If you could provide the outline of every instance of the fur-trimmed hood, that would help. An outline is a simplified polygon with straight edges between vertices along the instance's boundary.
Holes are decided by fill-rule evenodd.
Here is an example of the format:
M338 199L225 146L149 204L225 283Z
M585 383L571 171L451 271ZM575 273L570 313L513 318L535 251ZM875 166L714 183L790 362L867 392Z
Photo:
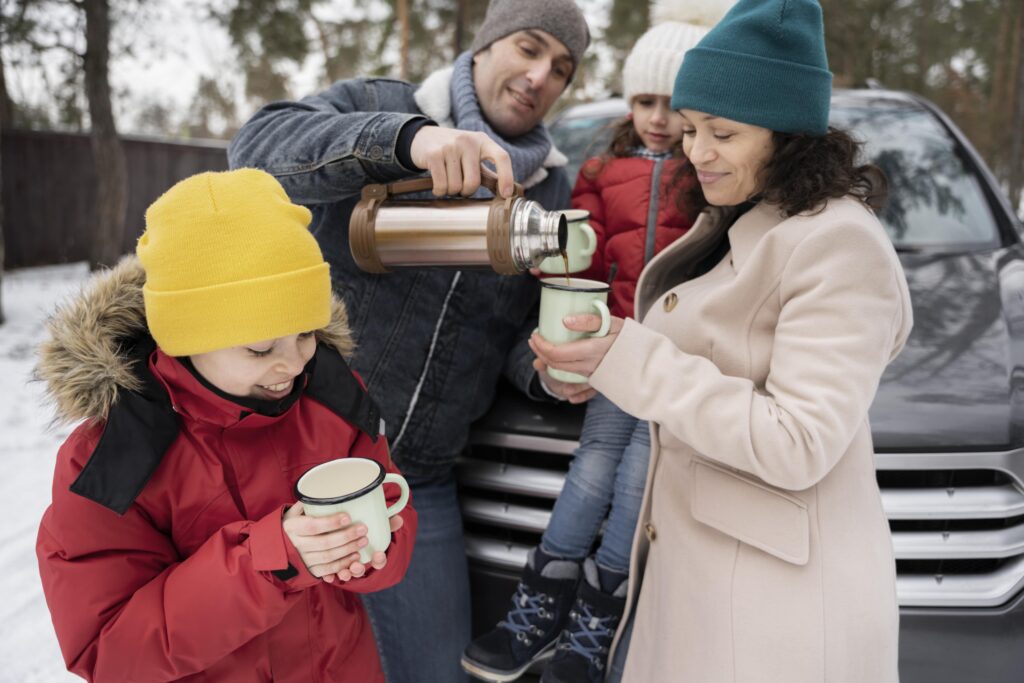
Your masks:
M62 423L106 419L121 390L140 391L141 385L130 351L139 339L148 336L142 288L146 274L136 256L124 258L115 268L94 275L78 296L58 306L47 322L49 337L40 347L35 377L45 382L48 397L55 407L57 421ZM333 347L344 356L351 355L354 345L344 305L335 295L332 302L331 320L327 327L316 331L317 341Z

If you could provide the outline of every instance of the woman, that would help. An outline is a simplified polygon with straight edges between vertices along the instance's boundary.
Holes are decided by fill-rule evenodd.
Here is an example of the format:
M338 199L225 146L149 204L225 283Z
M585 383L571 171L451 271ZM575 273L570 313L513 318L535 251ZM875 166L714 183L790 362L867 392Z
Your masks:
M639 282L635 320L615 320L608 336L556 347L535 334L531 342L541 364L590 376L590 385L628 412L653 423L650 467L632 557L629 610L635 618L624 681L733 682L897 682L898 613L891 542L875 477L868 410L884 368L902 348L911 327L911 309L905 281L896 253L870 208L885 180L874 167L854 165L857 146L846 134L827 127L831 77L827 69L820 6L812 0L742 0L683 60L671 103L685 118L683 143L709 207L689 233L649 263ZM571 329L596 330L592 315L565 319Z

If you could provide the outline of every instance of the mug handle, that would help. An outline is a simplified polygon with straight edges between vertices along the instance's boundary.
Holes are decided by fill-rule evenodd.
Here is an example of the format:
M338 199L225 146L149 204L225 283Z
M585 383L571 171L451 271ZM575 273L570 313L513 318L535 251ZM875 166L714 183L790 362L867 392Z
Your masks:
M409 490L408 485L404 477L398 474L390 473L385 475L382 485L388 483L393 483L399 486L401 490L401 494L399 500L387 508L387 515L389 518L401 512L407 505L409 498Z
M591 337L602 337L608 334L610 327L611 319L610 312L605 302L598 300L594 300L590 303L599 311L602 321L599 330L590 334Z
M580 226L580 228L586 236L587 240L587 246L582 253L583 256L591 256L596 252L597 246L597 237L595 232L590 225L585 223Z

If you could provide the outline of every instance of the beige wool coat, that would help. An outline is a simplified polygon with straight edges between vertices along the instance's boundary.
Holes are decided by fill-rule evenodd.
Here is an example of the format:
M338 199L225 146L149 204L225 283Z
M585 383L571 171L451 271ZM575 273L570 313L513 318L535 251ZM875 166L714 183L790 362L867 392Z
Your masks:
M876 481L868 411L884 368L902 348L913 322L905 277L890 240L872 213L854 199L830 200L820 213L786 218L770 205L757 204L728 228L730 254L704 276L691 278L692 267L730 221L729 210L709 209L688 233L648 264L638 285L637 322L629 319L589 381L625 411L652 422L651 462L633 550L628 608L636 618L625 669L625 683L889 683L897 680L898 611L891 540Z

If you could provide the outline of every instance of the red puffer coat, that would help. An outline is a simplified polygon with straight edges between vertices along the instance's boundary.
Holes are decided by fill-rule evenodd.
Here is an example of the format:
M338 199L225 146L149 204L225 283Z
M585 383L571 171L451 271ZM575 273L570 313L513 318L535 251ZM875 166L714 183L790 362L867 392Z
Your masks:
M281 528L283 510L294 502L292 488L299 475L315 463L354 455L378 460L393 472L376 409L338 351L350 345L339 305L331 328L318 332L319 345L300 397L283 413L274 417L252 412L205 387L182 363L138 341L135 367L122 355L103 376L101 356L89 350L117 348L113 331L87 327L78 321L108 320L142 325L138 273L121 265L55 324L55 339L44 348L39 369L66 416L93 417L77 428L61 448L57 459L52 502L43 517L36 546L43 586L66 664L71 671L91 681L215 681L219 683L350 682L384 681L373 635L358 595L397 584L409 564L417 518L410 505L401 514L405 524L392 538L386 567L346 583L326 583L310 574ZM112 377L116 387L96 384L96 377ZM141 389L127 390L133 376L144 382ZM389 505L398 496L387 486Z
M598 245L590 269L579 276L604 281L612 280L609 306L613 314L622 317L633 317L636 284L643 267L657 253L683 235L696 219L676 207L677 193L689 188L694 181L689 178L685 187L671 188L671 182L680 165L690 163L685 159L675 158L657 161L639 157L615 157L605 161L597 157L588 160L582 167L572 194L572 207L590 211L589 223L596 233ZM600 173L593 179L587 178L587 171L600 168Z

